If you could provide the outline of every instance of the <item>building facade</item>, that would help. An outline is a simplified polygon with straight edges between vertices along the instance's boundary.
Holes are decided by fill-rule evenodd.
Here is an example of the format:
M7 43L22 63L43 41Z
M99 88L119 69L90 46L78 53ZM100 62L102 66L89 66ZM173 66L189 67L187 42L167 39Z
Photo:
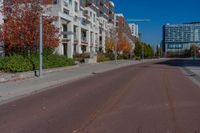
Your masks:
M125 18L123 14L115 14L115 20L116 18L115 23L116 27L118 36L121 37L122 37L122 36L127 38L132 46L133 50L135 47L135 40L133 35L132 34L131 28L130 27Z
M43 0L41 4L43 4L44 11L45 15L53 16L57 16L58 20L55 22L55 26L59 29L61 35L59 39L60 39L60 44L55 50L56 53L67 56L69 58L73 58L73 55L77 54L86 53L92 53L94 54L98 52L105 52L106 37L110 37L113 32L112 31L114 28L116 31L116 23L121 24L117 29L119 34L123 33L130 41L130 43L134 45L134 39L132 35L131 30L129 26L124 17L121 17L115 14L115 6L113 2L109 0ZM12 2L12 0L4 0L6 1ZM20 3L24 0L19 0ZM0 50L1 52L1 47Z
M138 24L131 23L133 24L129 24L130 30L131 28L132 36L134 36L135 38L139 38L139 28Z
M105 52L105 42L106 38L109 34L109 30L114 24L114 3L108 0L54 0L53 3L48 5L45 12L46 14L54 16L58 16L58 21L56 22L56 26L60 29L60 33L62 33L62 36L60 38L61 42L57 48L56 47L56 52L62 55L66 55L67 57L72 58L74 54L79 53L90 53Z
M178 53L183 52L186 50L190 49L191 45L195 44L196 45L200 46L200 22L195 23L181 24L176 24L170 25L172 24L167 24L163 26L163 48L166 54L170 52L175 53L180 52Z

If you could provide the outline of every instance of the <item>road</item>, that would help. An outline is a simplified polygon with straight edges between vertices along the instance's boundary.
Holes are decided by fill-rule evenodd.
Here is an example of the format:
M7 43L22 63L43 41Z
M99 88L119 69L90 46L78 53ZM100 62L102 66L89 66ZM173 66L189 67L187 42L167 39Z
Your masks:
M156 62L146 63L125 67L107 72L103 73L96 73L92 76L63 85L59 87L55 88L5 104L0 106L0 133L200 133L200 88L191 81L188 77L189 75L182 73L177 64L181 63L181 61L167 61L165 62Z

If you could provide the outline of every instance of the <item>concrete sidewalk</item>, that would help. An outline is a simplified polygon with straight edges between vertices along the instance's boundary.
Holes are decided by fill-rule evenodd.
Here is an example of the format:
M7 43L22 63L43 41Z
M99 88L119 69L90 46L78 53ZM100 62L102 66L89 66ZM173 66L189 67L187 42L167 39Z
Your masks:
M35 78L36 76L37 74L38 76L39 71L30 71L28 72L24 72L14 73L10 73L0 72L0 85L1 83L12 82L20 80L23 80L31 78ZM75 68L79 67L79 65L73 65L75 66L70 66L58 68L46 69L43 70L43 74L47 74L48 73L61 71Z
M185 73L186 71L187 76L199 86L200 86L200 60L185 59L184 63L182 68Z
M119 60L117 64L113 61L109 62L94 64L82 64L78 67L73 67L69 69L61 69L61 71L56 71L44 73L43 77L39 78L36 78L38 77L28 79L2 83L0 85L0 104L14 100L18 98L32 94L37 93L46 89L52 88L63 84L73 80L79 79L85 77L90 76L96 73L99 73L111 70L130 65L132 65L140 63L152 61L153 60L137 61L131 61Z

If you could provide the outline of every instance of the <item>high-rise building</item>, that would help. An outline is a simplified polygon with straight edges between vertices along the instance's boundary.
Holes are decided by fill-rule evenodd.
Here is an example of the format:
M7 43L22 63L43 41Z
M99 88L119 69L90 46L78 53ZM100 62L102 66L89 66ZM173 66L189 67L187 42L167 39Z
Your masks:
M139 28L138 24L137 24L131 23L133 24L129 24L132 34L134 37L139 38Z
M170 52L171 52L175 53L180 52L178 53L183 52L186 50L190 49L191 45L195 44L200 46L200 22L193 22L195 23L177 24L167 24L163 26L163 48L166 54Z

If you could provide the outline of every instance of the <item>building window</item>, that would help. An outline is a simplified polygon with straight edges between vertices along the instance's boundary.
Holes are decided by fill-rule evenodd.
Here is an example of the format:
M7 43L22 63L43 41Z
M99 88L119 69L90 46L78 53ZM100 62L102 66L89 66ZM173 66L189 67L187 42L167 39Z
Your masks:
M67 43L63 43L63 52L64 56L67 56L68 54L68 44Z
M72 0L69 0L69 4L72 5Z
M79 3L75 2L75 12L78 12L78 4Z
M58 4L59 0L53 0L53 4Z
M82 45L81 47L82 53L85 53L87 48L85 45Z
M69 15L69 10L68 10L64 8L63 11L65 14Z
M67 32L68 30L68 29L67 25L63 25L63 32ZM68 37L66 33L65 35L64 33L63 38L67 39Z
M96 19L96 15L94 13L93 15L93 21L94 23Z
M78 53L77 52L77 44L74 44L74 54Z

